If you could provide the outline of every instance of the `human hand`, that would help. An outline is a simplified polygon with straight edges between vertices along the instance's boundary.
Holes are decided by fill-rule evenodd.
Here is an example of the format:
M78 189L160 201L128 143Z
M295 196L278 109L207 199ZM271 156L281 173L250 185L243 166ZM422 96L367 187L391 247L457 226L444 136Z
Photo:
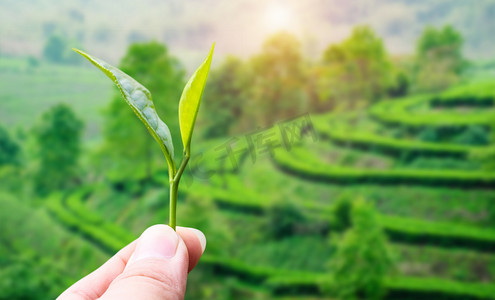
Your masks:
M125 299L183 299L186 287L187 275L198 262L206 246L205 236L199 230L191 228L177 227L177 233L171 227L164 225L154 225L145 230L139 238L122 249L99 268L74 284L56 299L61 300L89 300L100 299L104 300Z

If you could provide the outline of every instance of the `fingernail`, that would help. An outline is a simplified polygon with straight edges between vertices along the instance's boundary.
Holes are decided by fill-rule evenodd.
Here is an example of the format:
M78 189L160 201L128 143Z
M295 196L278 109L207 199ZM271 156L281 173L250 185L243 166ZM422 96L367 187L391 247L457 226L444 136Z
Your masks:
M171 227L164 225L155 225L145 230L139 239L132 259L135 261L146 258L164 258L168 259L174 257L176 253L179 241L178 235Z
M194 228L187 228L190 230L196 235L200 242L202 250L203 253L206 247L206 238L204 234L199 230Z

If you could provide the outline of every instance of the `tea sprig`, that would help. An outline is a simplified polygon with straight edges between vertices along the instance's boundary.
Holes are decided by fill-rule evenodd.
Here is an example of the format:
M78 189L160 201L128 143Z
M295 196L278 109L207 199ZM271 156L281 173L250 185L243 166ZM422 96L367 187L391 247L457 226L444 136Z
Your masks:
M170 201L169 226L176 229L176 214L178 187L180 180L189 160L191 153L191 140L204 89L209 72L213 55L214 43L209 54L203 62L190 78L183 91L179 101L179 121L181 136L183 144L183 157L178 169L174 159L174 150L171 133L166 123L161 120L155 109L151 94L146 88L134 79L117 68L96 57L77 49L72 49L87 59L111 79L112 79L119 89L124 99L138 117L144 124L150 133L160 146L167 162L170 188Z

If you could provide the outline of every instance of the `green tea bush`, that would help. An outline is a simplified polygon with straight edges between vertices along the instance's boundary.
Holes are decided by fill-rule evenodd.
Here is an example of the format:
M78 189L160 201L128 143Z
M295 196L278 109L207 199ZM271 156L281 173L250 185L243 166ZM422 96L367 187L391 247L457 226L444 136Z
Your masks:
M420 131L417 137L419 140L427 142L438 142L440 138L439 137L438 131L435 128L431 127L428 126Z
M348 229L351 225L351 216L352 204L353 202L351 198L353 194L346 193L339 196L334 203L332 203L330 210L330 217L329 215L330 222L330 226L331 230L342 231Z
M388 101L381 101L370 108L369 112L371 116L386 124L407 126L413 129L423 128L427 126L432 126L442 128L462 128L469 125L485 125L490 123L493 119L494 113L493 109L467 113L456 113L431 111L427 112L414 112L409 109L412 107L419 106L426 103L430 103L435 96L430 94L421 95Z
M490 131L485 126L475 125L471 125L466 128L458 135L452 141L457 144L468 145L488 145L490 142Z
M0 237L0 299L53 299L68 286L85 274L89 273L106 260L108 256L83 239L76 236L53 220L44 208L34 208L27 205L15 195L0 193L0 226L2 230ZM47 199L47 204L53 201Z
M386 280L386 285L388 290L387 299L421 299L458 300L482 300L495 299L495 286L492 284L472 283L459 282L436 278L395 277Z
M182 225L188 227L196 228L204 232L208 239L207 253L213 255L221 255L226 253L225 245L229 244L233 241L233 237L231 233L225 225L225 222L215 203L204 194L202 195L187 195L187 197L179 214L182 221ZM203 213L207 211L207 214Z
M300 226L308 221L306 216L298 205L286 198L285 201L280 200L271 204L266 211L266 215L267 223L265 227L268 235L273 238L278 239L293 235L297 233Z
M13 139L9 133L4 127L0 125L0 167L7 165L16 165L20 163L19 158L20 160L20 147L18 143Z
M330 139L333 143L341 144L366 151L373 150L378 151L384 154L399 157L405 154L410 155L448 156L455 157L464 158L468 156L469 152L476 148L463 145L418 141L419 140L402 139L384 136L370 131L357 131L343 130L334 127L329 124L330 115L323 118L313 118L313 124L323 138ZM431 134L427 134L430 136L424 138L432 139ZM437 138L436 133L433 138Z
M329 286L327 287L330 294L335 295L341 299L381 299L385 293L385 278L389 273L394 265L391 253L387 243L386 237L371 205L362 200L353 202L351 214L352 227L344 233L342 240L338 242L336 254L330 259L330 271L332 275L332 280Z
M479 170L480 164L476 162L451 158L434 158L421 156L421 157L416 158L405 164L406 168L417 169L424 169L429 170L433 169L446 170Z
M315 159L310 152L300 149L293 149L290 154L284 151L275 151L274 161L279 168L291 174L297 175L302 178L326 182L335 182L349 184L378 183L381 184L398 184L403 183L432 186L449 185L456 185L459 187L489 187L495 184L495 175L490 173L481 171L437 170L392 169L388 170L374 170L358 169L342 167L335 167L323 164Z
M451 88L448 90L433 97L431 103L433 107L453 107L461 105L463 106L486 107L492 107L495 103L495 83L492 81L483 81L481 82L475 82Z
M391 239L397 242L416 244L434 244L438 246L447 247L465 248L474 249L486 252L493 252L495 249L495 231L490 228L481 228L454 223L438 222L430 222L418 219L407 218L387 215L381 215L379 221Z

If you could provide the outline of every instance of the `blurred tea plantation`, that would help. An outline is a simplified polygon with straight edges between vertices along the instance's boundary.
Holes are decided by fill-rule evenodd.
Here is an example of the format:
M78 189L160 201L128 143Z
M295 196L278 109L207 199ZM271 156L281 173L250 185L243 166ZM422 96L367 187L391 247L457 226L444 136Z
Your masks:
M235 57L218 58L208 80L193 142L191 164L180 186L177 224L200 228L209 240L203 259L189 277L186 299L495 299L495 61L470 61L463 55L463 37L453 26L425 27L410 55L393 55L387 52L380 36L367 26L357 26L343 41L330 45L313 61L302 54L303 43L290 33L280 32L268 38L259 52L246 59ZM76 280L89 273L152 224L168 222L168 179L165 161L158 146L107 79L80 58L57 48L61 41L47 41L43 58L0 56L0 299L52 299ZM176 152L180 155L177 109L179 96L187 78L185 68L166 45L153 41L131 44L118 66L151 90L159 114L172 130Z

